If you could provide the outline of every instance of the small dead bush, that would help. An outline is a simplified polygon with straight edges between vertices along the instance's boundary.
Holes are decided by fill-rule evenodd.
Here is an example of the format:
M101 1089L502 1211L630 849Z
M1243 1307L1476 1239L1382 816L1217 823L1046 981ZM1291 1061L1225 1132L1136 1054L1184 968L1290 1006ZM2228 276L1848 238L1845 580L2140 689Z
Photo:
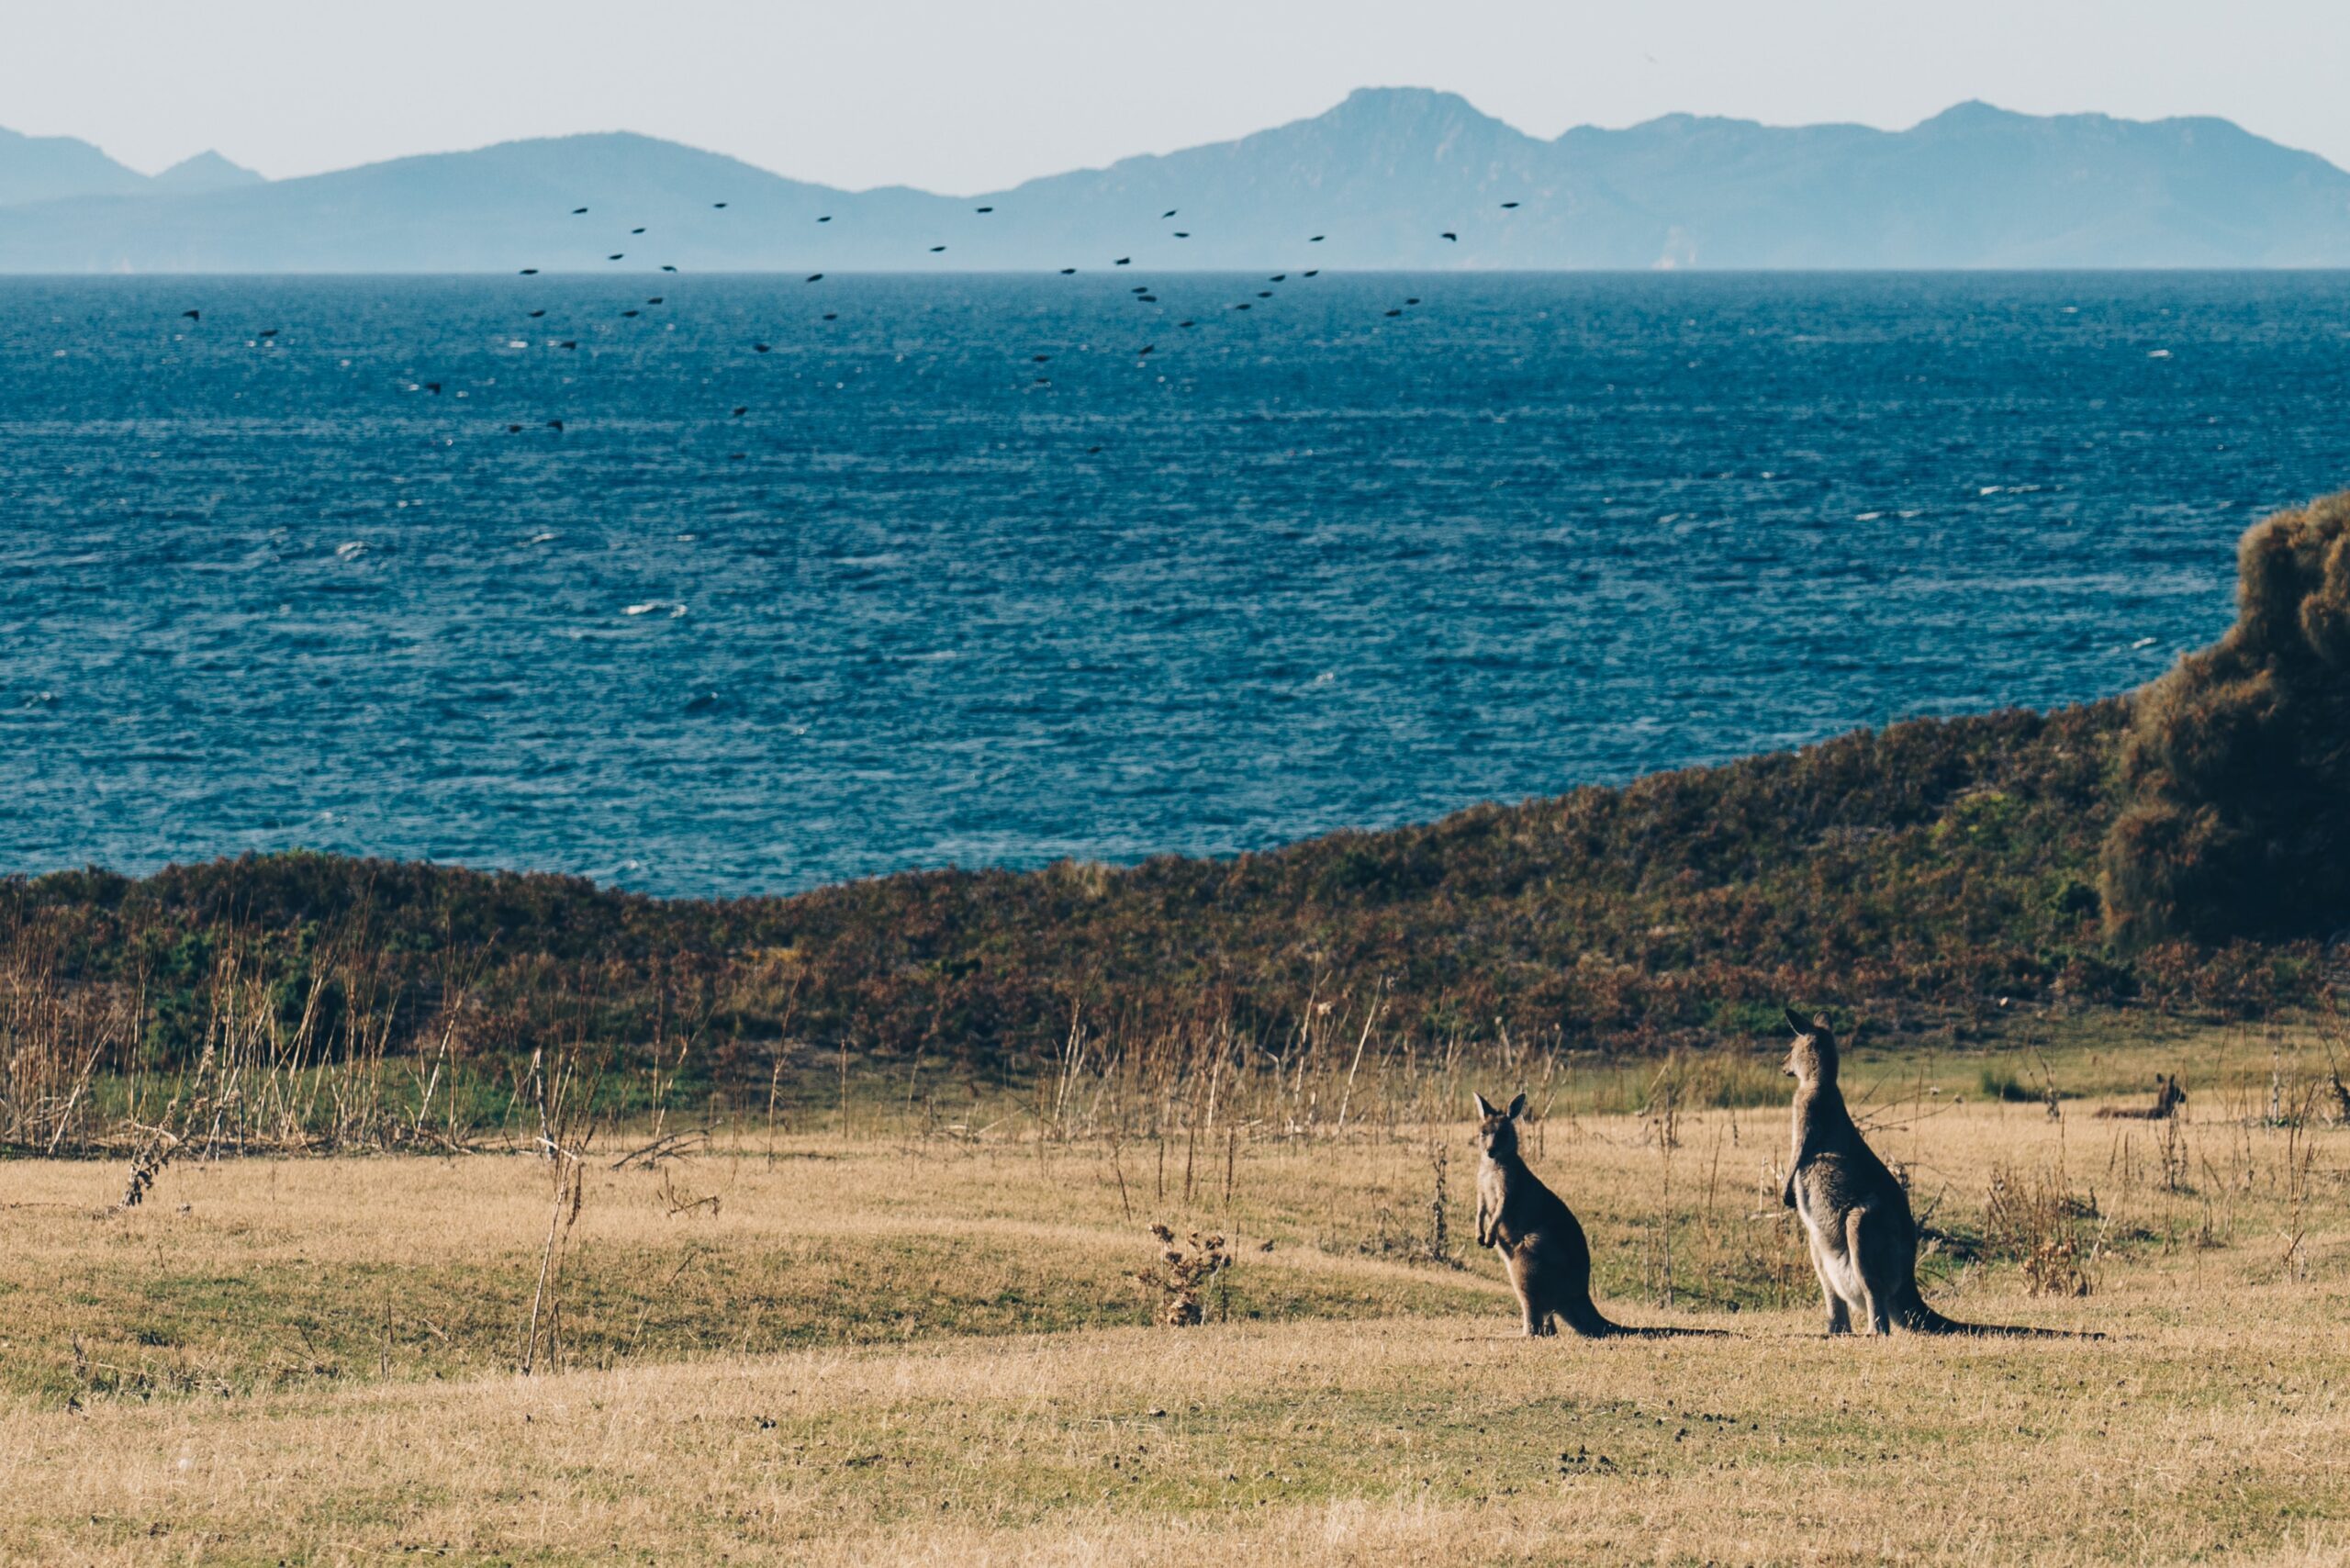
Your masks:
M1994 1168L1985 1209L1983 1250L1991 1257L2014 1260L2021 1265L2031 1295L2087 1296L2095 1289L2094 1267L2102 1248L2102 1219L2093 1195L2086 1198L2075 1194L2061 1170L2025 1172L2002 1165Z
M1137 1282L1158 1297L1158 1319L1170 1327L1192 1327L1204 1322L1208 1296L1213 1293L1220 1317L1229 1315L1222 1277L1234 1262L1223 1235L1192 1233L1180 1244L1174 1231L1164 1224L1153 1224L1149 1232L1161 1249L1158 1260L1136 1275Z

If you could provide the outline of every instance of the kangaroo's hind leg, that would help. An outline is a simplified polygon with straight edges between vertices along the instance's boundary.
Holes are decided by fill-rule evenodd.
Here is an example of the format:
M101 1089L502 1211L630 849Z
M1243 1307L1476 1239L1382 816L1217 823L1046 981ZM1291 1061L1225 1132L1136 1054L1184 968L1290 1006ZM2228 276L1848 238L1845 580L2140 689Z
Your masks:
M1831 1336L1850 1333L1852 1327L1847 1305L1838 1287L1837 1264L1818 1236L1806 1226L1812 1263L1822 1292L1826 1313L1826 1332Z
M1901 1296L1903 1282L1914 1265L1914 1256L1904 1254L1905 1246L1911 1245L1901 1215L1890 1210L1866 1205L1851 1210L1847 1217L1848 1255L1852 1271L1858 1281L1871 1333L1884 1337L1891 1334L1893 1308Z
M1542 1337L1554 1333L1547 1304L1539 1297L1538 1271L1532 1259L1521 1253L1509 1256L1506 1260L1506 1273L1521 1307L1525 1336Z

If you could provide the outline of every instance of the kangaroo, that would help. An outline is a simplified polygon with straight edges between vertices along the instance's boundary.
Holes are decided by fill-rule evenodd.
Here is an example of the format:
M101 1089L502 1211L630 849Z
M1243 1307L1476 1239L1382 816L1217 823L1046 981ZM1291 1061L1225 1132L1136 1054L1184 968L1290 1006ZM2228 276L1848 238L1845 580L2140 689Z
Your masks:
M1483 1153L1478 1173L1477 1242L1496 1249L1522 1309L1526 1336L1552 1336L1554 1315L1582 1338L1638 1337L1644 1338L1720 1337L1720 1331L1620 1326L1601 1316L1590 1294L1591 1259L1584 1234L1572 1211L1526 1166L1518 1151L1516 1122L1527 1103L1521 1092L1503 1112L1478 1094L1473 1096L1481 1121L1477 1137Z
M2152 1107L2108 1107L2098 1110L2095 1114L2098 1118L2113 1119L2170 1120L2187 1101L2188 1096L2176 1077L2157 1073L2155 1081L2156 1087L2155 1101Z
M1919 1334L2102 1338L2103 1335L1955 1322L1925 1305L1915 1279L1917 1229L1904 1188L1868 1147L1851 1117L1838 1085L1838 1055L1832 1030L1824 1015L1805 1023L1790 1006L1785 1015L1796 1036L1784 1068L1797 1082L1793 1103L1793 1159L1782 1196L1784 1205L1796 1210L1807 1232L1810 1254L1825 1299L1829 1334L1852 1333L1856 1314L1875 1335L1888 1335L1894 1327Z

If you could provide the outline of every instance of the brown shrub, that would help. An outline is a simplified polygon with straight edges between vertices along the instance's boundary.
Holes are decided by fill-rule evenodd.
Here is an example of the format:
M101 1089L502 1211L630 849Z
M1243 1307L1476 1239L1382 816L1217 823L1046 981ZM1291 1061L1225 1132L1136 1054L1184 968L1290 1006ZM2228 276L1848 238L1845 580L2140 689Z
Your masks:
M2350 917L2350 491L2265 520L2245 533L2239 549L2238 621L2217 645L2191 655L2137 696L2120 762L2124 805L2107 835L2100 860L2109 932L2132 946L2175 935L2199 940L2323 934Z

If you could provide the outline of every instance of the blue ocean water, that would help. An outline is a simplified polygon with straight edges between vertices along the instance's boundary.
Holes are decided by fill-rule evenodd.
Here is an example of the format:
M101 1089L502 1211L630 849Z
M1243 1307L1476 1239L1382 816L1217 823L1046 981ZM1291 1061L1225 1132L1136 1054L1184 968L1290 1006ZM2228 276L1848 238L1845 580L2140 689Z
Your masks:
M1907 715L2063 703L2130 688L2227 623L2235 536L2263 511L2350 482L2350 276L2054 275L826 279L196 279L0 282L0 868L122 868L289 846L565 871L660 893L776 891L905 868L1230 852L1802 742Z

